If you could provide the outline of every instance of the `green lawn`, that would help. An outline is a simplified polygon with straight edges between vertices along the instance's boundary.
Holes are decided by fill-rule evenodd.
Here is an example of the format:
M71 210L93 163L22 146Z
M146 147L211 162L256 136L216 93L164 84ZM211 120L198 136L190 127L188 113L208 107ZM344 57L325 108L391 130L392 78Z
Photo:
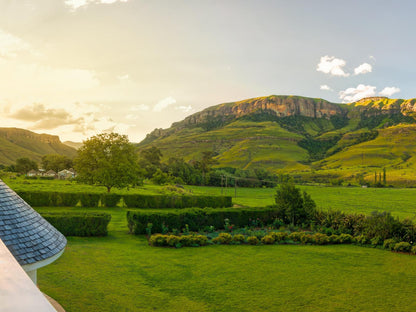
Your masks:
M125 210L121 208L104 209L112 214L108 237L98 238L69 238L67 248L63 256L54 263L38 271L38 279L41 290L58 300L68 312L75 311L414 311L416 307L414 296L416 289L416 257L376 249L345 245L325 246L278 245L268 246L216 246L175 249L149 247L144 236L135 236L127 234ZM39 211L56 209L44 208Z

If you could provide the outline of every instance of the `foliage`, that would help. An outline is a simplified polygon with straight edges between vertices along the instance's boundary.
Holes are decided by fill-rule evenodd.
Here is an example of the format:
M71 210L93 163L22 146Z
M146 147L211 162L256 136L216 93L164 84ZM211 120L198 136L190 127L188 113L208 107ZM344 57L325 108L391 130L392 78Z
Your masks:
M227 233L220 233L217 237L212 240L214 243L225 244L230 244L232 242L233 238L231 234Z
M394 245L393 250L397 252L410 252L412 247L410 243L406 242L399 242Z
M306 223L310 221L316 208L316 204L306 192L301 193L300 189L296 187L293 183L281 183L276 192L275 198L276 204L276 208L278 212L278 218L282 219L286 224L290 223L294 225L299 224Z
M78 174L77 179L88 184L97 185L102 185L106 187L108 192L114 187L122 188L140 183L140 171L137 162L137 157L134 146L128 140L127 136L114 133L107 134L103 133L93 137L83 142L83 146L78 151L78 153L74 161L76 170Z
M107 227L111 219L111 215L107 213L74 213L66 212L62 213L56 212L54 213L50 212L48 213L42 213L43 217L63 234L66 236L79 236L83 237L90 236L107 236Z
M129 210L127 213L127 220L130 233L139 234L145 234L145 230L147 223L151 222L155 233L162 233L162 223L170 228L183 229L187 223L189 227L190 231L196 231L207 226L213 226L218 229L224 229L224 219L229 219L236 227L243 227L249 225L250 220L259 218L264 224L272 223L276 216L276 212L274 207L264 207L260 208L225 208L219 209L207 208L203 209L197 208L190 208L177 210L161 211Z
M48 154L43 156L42 157L41 161L42 167L43 169L48 170L53 170L56 172L58 172L64 169L68 169L72 167L73 167L73 160L68 157L64 155L56 154Z
M15 169L16 171L20 173L25 174L31 170L36 170L38 169L38 165L35 161L28 159L30 158L22 157L24 158L19 158L16 160Z
M247 243L251 245L258 245L259 243L259 239L255 236L251 236L247 237Z

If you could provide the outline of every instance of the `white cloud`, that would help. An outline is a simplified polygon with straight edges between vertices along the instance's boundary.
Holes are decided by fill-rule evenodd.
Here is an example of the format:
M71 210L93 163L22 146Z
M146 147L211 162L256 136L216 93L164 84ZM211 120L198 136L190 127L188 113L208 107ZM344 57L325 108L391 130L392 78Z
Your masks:
M379 91L379 95L389 97L396 93L400 92L400 89L396 87L385 87L380 93Z
M117 79L121 81L126 80L130 79L129 78L129 76L130 75L127 74L118 76L117 75Z
M156 112L160 112L169 106L176 103L176 99L174 99L174 98L170 96L161 100L153 107L153 111Z
M64 2L67 7L70 8L71 11L75 11L80 8L83 7L87 6L90 4L112 4L118 2L127 2L130 0L65 0Z
M372 72L372 65L371 65L367 63L363 63L354 69L354 73L355 75L364 74Z
M349 88L345 90L340 92L339 95L340 99L342 99L343 103L350 103L355 102L365 97L369 97L377 95L375 93L376 87L374 86L360 84L355 88Z
M147 105L143 104L139 104L139 105L132 106L130 109L130 111L149 111L150 109L151 108Z
M190 105L186 106L177 106L176 105L175 110L179 110L184 112L186 113L192 110L192 106Z
M346 64L345 60L340 59L333 57L335 56L329 56L327 55L320 58L320 62L317 66L316 70L321 72L335 76L341 76L345 77L349 76L349 73L346 73L343 68Z
M19 38L9 33L0 30L0 57L5 58L13 58L17 57L18 53L24 51L30 51L32 50L30 45Z
M334 90L327 85L321 85L320 88L320 90L332 91Z

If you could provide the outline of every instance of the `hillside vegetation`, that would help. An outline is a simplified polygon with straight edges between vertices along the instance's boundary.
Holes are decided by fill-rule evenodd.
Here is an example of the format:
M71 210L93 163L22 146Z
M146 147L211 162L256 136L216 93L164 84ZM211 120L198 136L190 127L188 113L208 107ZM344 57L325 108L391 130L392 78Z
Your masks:
M48 154L58 154L67 156L72 158L77 153L75 149L64 144L60 140L58 136L43 134L38 134L27 130L15 128L0 128L0 164L7 165L13 164L18 158L26 157L33 160L40 162L42 156Z
M335 180L356 180L372 182L375 175L386 168L389 184L411 185L416 183L415 141L416 143L416 99L405 100L380 97L364 99L354 103L346 104L332 103L324 100L294 96L274 96L274 95L214 106L192 115L166 129L156 129L145 138L138 146L140 150L153 146L159 148L166 159L170 157L180 157L187 161L200 159L202 151L213 151L219 168L230 167L246 170L264 168L275 173L292 173L299 179L321 182L329 182Z

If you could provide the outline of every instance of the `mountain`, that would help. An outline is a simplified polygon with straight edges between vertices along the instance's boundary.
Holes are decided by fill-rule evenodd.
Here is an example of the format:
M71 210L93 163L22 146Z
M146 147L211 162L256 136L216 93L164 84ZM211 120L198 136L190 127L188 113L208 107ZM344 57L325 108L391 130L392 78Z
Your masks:
M84 145L82 144L84 143L79 142L67 141L65 141L62 143L73 148L77 150Z
M42 156L46 154L61 154L70 157L74 157L76 153L75 149L62 143L58 136L46 134L38 134L27 130L15 128L0 128L0 164L9 165L15 163L16 159L24 157L40 162Z
M416 99L389 99L385 97L373 97L347 104L332 103L322 99L293 96L279 96L273 95L213 106L192 115L166 129L156 129L138 144L139 149L155 146L160 148L165 158L173 157L181 157L187 160L200 159L202 151L213 151L218 161L217 167L230 167L242 169L264 168L276 173L289 172L307 180L360 179L374 179L374 172L378 172L387 166L389 177L401 183L416 175L416 139Z

